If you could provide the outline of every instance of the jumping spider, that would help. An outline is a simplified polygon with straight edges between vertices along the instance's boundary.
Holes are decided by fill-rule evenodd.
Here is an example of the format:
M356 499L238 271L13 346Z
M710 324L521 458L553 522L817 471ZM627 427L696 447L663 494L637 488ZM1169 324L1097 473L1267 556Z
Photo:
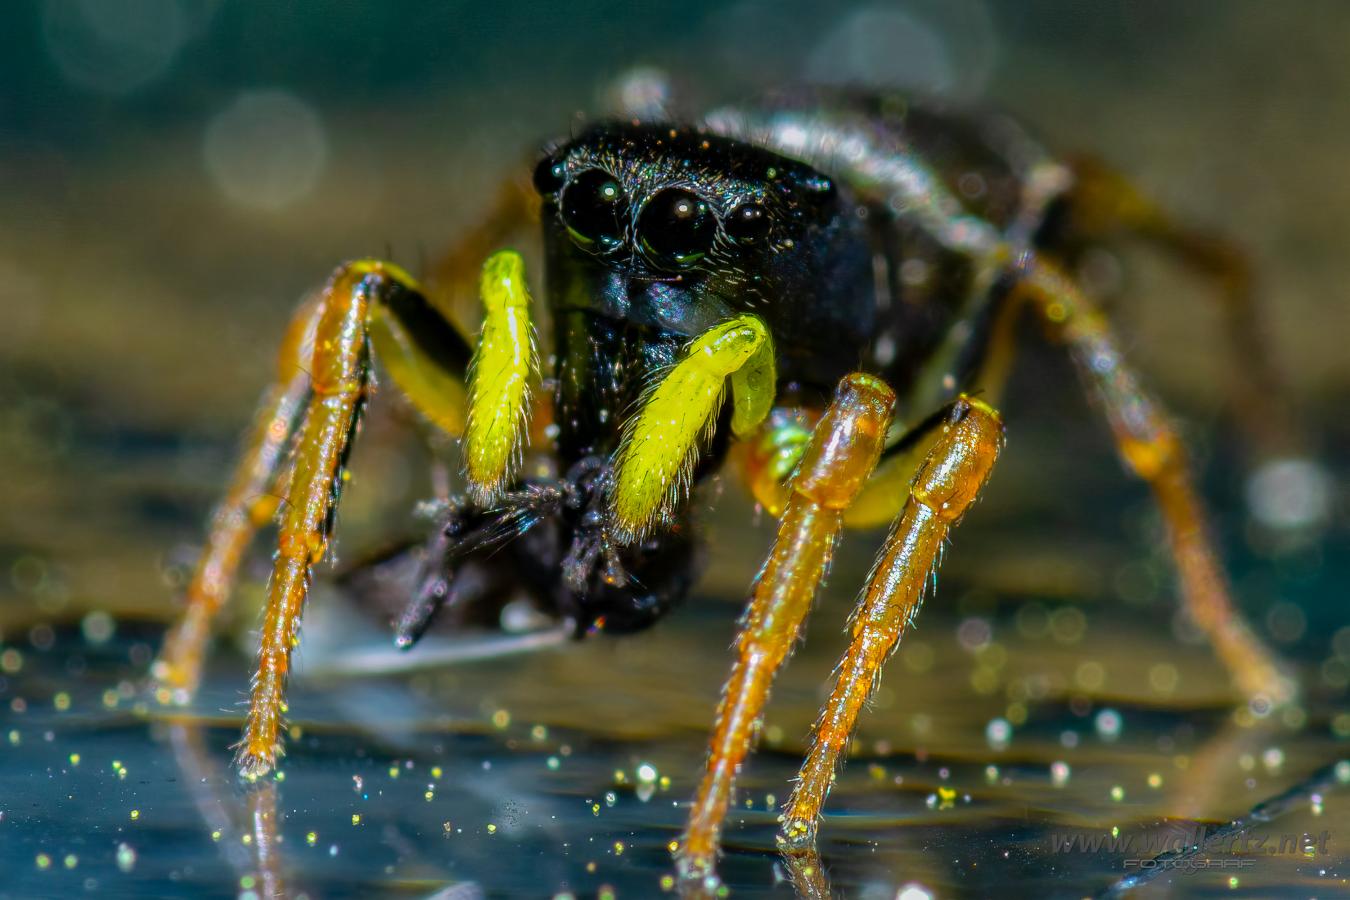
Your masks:
M684 596L694 577L690 491L705 475L725 467L739 471L758 504L779 520L776 543L753 585L706 767L677 856L683 875L710 880L737 770L750 750L776 673L793 647L843 527L892 525L851 622L851 639L783 819L780 842L787 852L809 852L837 763L881 668L917 611L947 538L991 474L1005 437L995 406L1024 316L1040 320L1050 341L1068 352L1109 423L1125 466L1150 484L1167 526L1185 605L1247 698L1273 705L1289 700L1295 687L1234 609L1175 430L1123 357L1106 318L1069 273L1086 247L1123 233L1144 236L1219 279L1250 379L1271 381L1253 326L1242 259L1225 243L1180 226L1103 166L1057 160L1005 118L956 112L890 95L796 89L691 121L669 115L659 103L586 128L548 150L532 176L542 215L551 374L533 397L538 362L523 260L510 250L491 255L481 273L482 325L476 343L447 320L414 278L393 264L368 259L341 265L322 292L302 305L281 347L279 371L189 586L186 606L154 669L164 696L184 700L196 689L212 619L225 602L246 546L285 496L257 666L238 763L244 773L265 774L280 755L286 680L312 573L327 548L348 455L377 361L428 422L461 441L467 499L449 504L430 543L425 572L397 629L398 644L411 647L438 609L507 590L528 592L539 608L572 623L577 635L647 628ZM449 283L464 285L471 262L539 208L512 187L484 228L450 255ZM1279 435L1282 411L1265 390L1255 419ZM477 576L470 585L457 578L472 560Z

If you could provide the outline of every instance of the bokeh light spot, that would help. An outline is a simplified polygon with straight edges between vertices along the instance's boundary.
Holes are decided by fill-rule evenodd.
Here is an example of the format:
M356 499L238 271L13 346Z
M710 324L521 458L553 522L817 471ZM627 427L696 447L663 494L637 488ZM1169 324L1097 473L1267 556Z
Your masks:
M207 124L204 142L204 160L209 175L228 201L246 209L274 212L286 208L313 192L327 164L328 142L322 121L314 107L292 94L278 89L243 92Z
M130 93L156 79L168 70L192 30L181 0L47 0L43 5L43 32L48 52L63 77L70 83L84 89L106 94L119 95Z

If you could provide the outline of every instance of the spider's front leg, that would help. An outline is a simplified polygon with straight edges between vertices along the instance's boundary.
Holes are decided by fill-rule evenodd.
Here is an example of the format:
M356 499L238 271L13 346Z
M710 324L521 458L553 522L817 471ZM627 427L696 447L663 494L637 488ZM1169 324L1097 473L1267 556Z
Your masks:
M288 329L278 355L277 380L267 391L227 492L213 514L207 541L186 591L184 611L168 635L152 670L162 702L187 703L198 687L212 623L229 598L242 558L257 530L271 519L284 499L293 504L300 496L300 463L315 464L316 441L338 442L344 452L369 375L368 342L374 345L395 382L432 424L456 436L464 429L466 394L463 378L471 354L465 340L424 298L411 276L391 264L368 260L350 263L337 270L325 287L302 304ZM352 405L346 433L323 436L319 428L320 412L335 413L346 404Z
M962 395L954 405L950 418L911 483L908 498L886 541L851 621L852 640L837 668L836 684L815 728L815 740L784 813L779 845L790 852L814 848L819 815L834 778L835 769L854 729L859 712L878 681L882 667L917 612L925 590L937 568L945 540L978 495L989 476L1003 444L1003 424L996 411L979 400Z
M885 440L895 398L890 388L872 376L854 374L841 381L832 403L818 423L789 487L776 540L765 564L757 578L736 645L737 656L719 706L705 774L692 807L690 819L678 852L681 876L688 880L707 879L713 872L721 826L730 804L734 780L751 748L774 677L797 640L820 581L825 577L845 512L873 472Z
M282 419L275 403L265 407L254 441L248 447L192 583L213 587L206 595L190 593L184 620L171 634L155 673L162 683L172 678L186 699L198 680L210 617L223 603L244 548L265 517L251 513L257 502L250 493L277 481L289 449L275 559L260 642L259 657L238 764L245 773L260 774L270 769L280 751L280 726L286 681L314 566L326 552L352 442L371 384L372 347L396 385L431 422L453 436L465 432L465 457L470 486L478 496L490 497L509 479L522 435L527 382L535 361L522 262L515 253L499 253L486 262L483 279L484 325L473 367L467 342L426 300L411 277L393 264L361 260L338 269L310 310L302 314L282 350L282 368L295 371L291 382L272 393L301 407Z
M482 294L485 315L478 348L469 369L468 406L445 403L465 396L446 383L455 372L435 364L418 343L430 336L394 325L405 320L396 312L416 294L411 278L385 263L359 264L341 269L327 292L328 306L317 327L311 367L311 404L296 444L294 468L280 530L261 639L257 672L237 761L242 773L259 775L269 771L281 751L280 726L286 680L313 567L324 555L344 477L344 467L370 380L370 343L374 342L395 379L414 402L446 430L465 429L465 465L471 491L486 502L500 491L518 460L535 357L523 263L518 255L503 251L488 259L483 269ZM459 336L449 327L431 332L447 342ZM453 348L443 345L441 359ZM424 307L414 303L404 312Z
M294 443L292 471L279 527L277 547L261 633L257 666L243 738L238 749L237 763L244 774L261 775L270 770L281 750L280 723L292 652L298 641L299 622L311 580L312 567L325 555L345 474L345 465L370 383L369 322L373 298L412 283L411 279L377 262L348 265L336 274L324 292L323 309L316 326L310 360L310 404Z

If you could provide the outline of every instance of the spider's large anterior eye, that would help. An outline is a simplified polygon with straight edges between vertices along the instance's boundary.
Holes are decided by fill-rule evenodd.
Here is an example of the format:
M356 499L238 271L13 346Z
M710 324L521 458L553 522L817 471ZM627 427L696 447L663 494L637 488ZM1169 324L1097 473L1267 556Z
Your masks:
M561 217L577 241L587 246L593 245L602 251L609 251L623 243L627 204L620 184L611 174L594 168L574 177L563 191L561 199Z
M564 185L566 170L564 163L551 157L545 157L537 166L533 174L533 184L537 192L542 196L546 197L556 193Z
M717 230L717 222L706 201L692 192L673 188L659 191L645 204L637 223L638 236L644 252L657 265L672 267L684 267L692 265L702 258L712 246Z
M767 210L757 203L744 203L734 208L727 216L724 222L725 231L740 244L753 244L761 241L768 235L771 225Z

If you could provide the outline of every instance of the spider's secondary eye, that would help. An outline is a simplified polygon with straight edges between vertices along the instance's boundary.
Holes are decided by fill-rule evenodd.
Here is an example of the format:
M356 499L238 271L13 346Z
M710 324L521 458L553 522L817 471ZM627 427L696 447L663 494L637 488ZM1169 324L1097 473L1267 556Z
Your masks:
M564 164L550 157L545 157L536 167L533 174L533 184L537 192L542 196L547 196L555 193L564 185L566 170Z
M611 250L623 243L627 204L621 186L612 175L596 168L578 174L564 189L561 200L561 217L575 238L584 245L596 245L602 252Z
M706 201L694 193L679 189L666 189L657 193L645 204L637 223L638 234L643 250L654 263L664 266L685 267L695 263L704 256L711 247L717 232L717 222Z
M740 244L755 244L767 237L771 225L767 210L757 203L745 203L733 209L723 223L728 234Z

